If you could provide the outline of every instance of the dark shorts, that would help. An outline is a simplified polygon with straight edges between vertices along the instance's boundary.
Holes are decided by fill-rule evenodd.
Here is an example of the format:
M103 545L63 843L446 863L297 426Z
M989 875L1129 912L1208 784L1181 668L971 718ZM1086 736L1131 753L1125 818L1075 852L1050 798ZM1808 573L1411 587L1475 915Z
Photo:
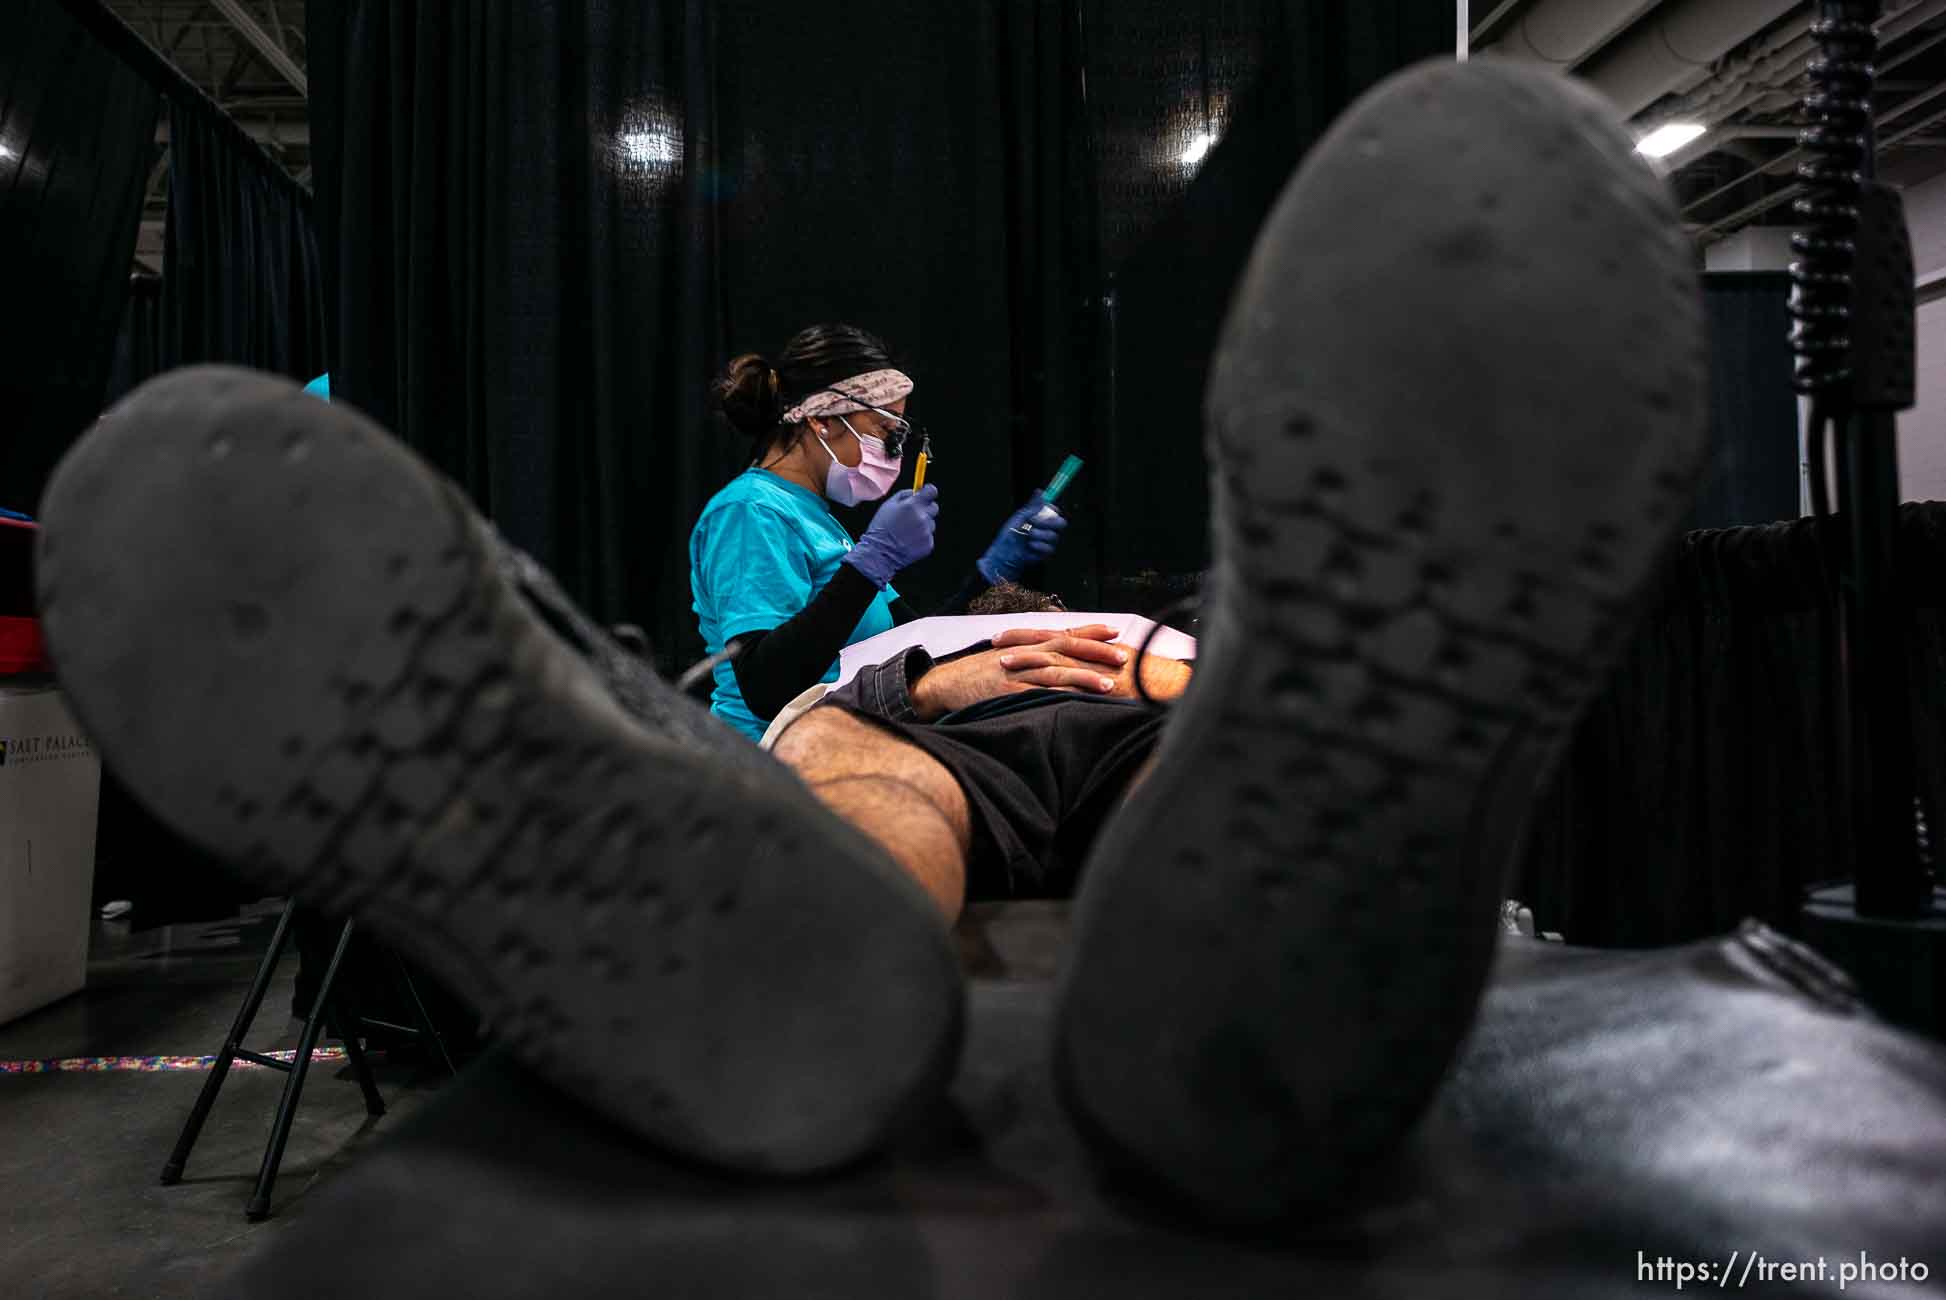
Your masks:
M893 722L834 702L818 707L838 707L921 748L950 771L967 797L972 830L967 879L969 901L1071 895L1091 844L1160 734L1164 713L1142 702L1079 696L1067 691L1036 690L986 702L927 724Z

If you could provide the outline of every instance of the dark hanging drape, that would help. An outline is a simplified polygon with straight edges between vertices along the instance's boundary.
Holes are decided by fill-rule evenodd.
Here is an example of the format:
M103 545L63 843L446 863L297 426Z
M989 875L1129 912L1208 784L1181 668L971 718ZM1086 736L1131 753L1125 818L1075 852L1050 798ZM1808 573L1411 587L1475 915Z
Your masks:
M1452 53L1454 6L1414 2L1178 5L1097 0L1083 7L1088 100L1087 132L1099 159L1098 216L1103 248L1099 317L1104 342L1103 389L1091 520L1101 528L1098 552L1090 558L1106 582L1103 605L1119 610L1148 603L1147 587L1182 590L1209 561L1201 411L1206 374L1225 310L1258 228L1304 151L1361 92L1410 61Z
M169 109L169 209L164 236L164 272L154 296L154 353L148 373L137 373L138 354L131 348L130 386L160 370L206 362L244 365L305 382L325 369L323 280L308 196L233 123L190 94L171 95ZM134 901L139 925L226 914L244 900L238 881L154 820L111 778L104 786L97 888Z
M1748 914L1793 931L1805 885L1850 876L1853 863L1837 773L1833 681L1836 638L1825 553L1817 544L1814 520L1690 533L1667 567L1612 681L1578 725L1561 769L1535 813L1515 894L1534 907L1543 923L1579 944L1641 946L1684 941L1727 930ZM1900 507L1900 552L1918 794L1934 827L1946 805L1946 587L1946 504L1918 503Z
M512 539L538 554L599 615L648 625L666 667L697 651L685 543L702 502L740 467L735 446L706 421L706 383L731 351L775 349L802 324L846 319L885 334L920 381L912 413L933 431L943 508L936 556L899 583L922 604L949 591L1007 513L1072 450L1089 460L1068 504L1077 524L1044 582L1081 606L1133 571L1191 573L1207 563L1198 404L1216 323L1257 223L1305 145L1363 86L1409 61L1451 49L1452 7L1444 0L1236 0L954 4L893 0L835 6L684 0L648 5L345 2L308 11L313 141L326 278L331 285L334 395L366 409L462 482Z
M1712 529L1793 519L1800 515L1799 410L1794 390L1788 302L1793 285L1787 272L1727 272L1703 276L1703 300L1709 337L1712 456L1690 527Z
M318 257L305 193L233 122L99 0L10 0L0 7L0 319L0 505L31 511L54 464L107 403L161 368L197 361L232 361L307 379L323 368L323 319ZM140 924L223 914L239 902L237 882L150 817L107 772L104 778L95 881L98 899L131 898ZM158 117L168 105L171 210L165 236L165 281L129 281L145 185L156 155Z
M105 48L56 0L10 0L0 12L0 303L0 506L31 512L56 461L98 413L128 286L159 104L156 88Z
M0 11L0 267L5 273L7 311L0 313L0 408L7 412L0 452L0 505L31 511L55 462L107 402L161 368L199 361L230 361L308 379L323 369L323 310L319 259L306 196L247 136L98 0L15 0ZM157 122L166 101L170 147L170 214L165 237L165 281L158 297L130 299L130 274L146 180L155 158Z
M324 311L318 249L304 192L257 150L239 148L234 125L216 119L199 105L172 102L169 117L169 210L164 239L164 265L160 307L162 368L205 362L232 362L306 381L324 369Z
M161 296L162 281L159 276L139 274L132 276L115 343L109 378L100 404L106 407L162 369Z

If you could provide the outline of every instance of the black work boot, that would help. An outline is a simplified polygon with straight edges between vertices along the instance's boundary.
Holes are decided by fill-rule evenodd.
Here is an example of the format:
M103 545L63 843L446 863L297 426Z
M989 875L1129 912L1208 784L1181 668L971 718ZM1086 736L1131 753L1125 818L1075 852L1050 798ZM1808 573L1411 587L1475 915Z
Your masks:
M553 1083L668 1150L731 1168L794 1173L842 1163L875 1145L902 1110L945 1082L959 1042L962 984L947 930L925 892L874 844L827 812L791 774L653 677L598 669L539 614L505 553L458 491L365 417L262 374L206 366L158 377L122 401L63 461L46 495L39 572L41 613L59 677L110 767L160 817L264 886L359 920L478 1004L499 1040Z
M1666 193L1606 104L1565 78L1496 61L1418 66L1366 94L1319 143L1276 202L1236 292L1206 393L1215 558L1195 679L1160 741L1154 771L1099 838L1085 873L1058 1019L1056 1069L1072 1115L1110 1161L1217 1220L1266 1222L1320 1203L1398 1142L1429 1102L1471 1022L1495 944L1495 919L1520 826L1567 729L1626 639L1637 596L1683 522L1705 447L1705 335L1691 251Z

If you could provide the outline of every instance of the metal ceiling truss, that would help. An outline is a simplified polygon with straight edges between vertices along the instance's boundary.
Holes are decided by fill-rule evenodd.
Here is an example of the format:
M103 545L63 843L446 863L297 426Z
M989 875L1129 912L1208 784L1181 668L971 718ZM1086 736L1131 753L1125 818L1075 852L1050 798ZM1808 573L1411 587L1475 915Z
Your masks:
M1708 127L1708 134L1662 161L1682 197L1688 231L1707 244L1776 211L1796 195L1798 113L1811 41L1812 0L1471 0L1472 43L1483 52L1532 59L1581 75L1632 113L1638 136L1669 122ZM1946 116L1933 110L1946 106L1946 0L1881 0L1878 96L1881 153L1892 154L1893 183L1912 184L1946 170ZM1882 75L1903 67L1897 79Z
M280 42L272 37L245 8L239 0L209 0L210 5L223 16L256 54L300 93L308 97L308 91L305 70L299 66Z
M307 113L308 80L304 62L304 0L104 0L111 9L270 152L301 185L309 186L312 174ZM135 257L138 271L160 272L168 201L169 125L166 116L157 126L155 159L148 179Z

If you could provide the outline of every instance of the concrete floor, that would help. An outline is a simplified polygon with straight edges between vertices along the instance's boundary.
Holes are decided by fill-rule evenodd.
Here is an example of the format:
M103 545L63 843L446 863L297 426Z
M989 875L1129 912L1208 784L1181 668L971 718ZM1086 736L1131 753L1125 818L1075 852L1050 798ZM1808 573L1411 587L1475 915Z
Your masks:
M158 1177L204 1080L202 1071L0 1074L0 1297L203 1297L247 1255L270 1245L303 1215L314 1194L396 1128L446 1082L441 1070L378 1059L374 1071L388 1114L370 1118L344 1061L319 1062L310 1073L280 1170L269 1220L252 1224L244 1216L286 1076L264 1069L233 1069L178 1185L164 1187ZM228 921L131 930L124 922L96 924L86 990L0 1028L0 1062L110 1056L209 1055L220 1047L270 939L281 905L271 899ZM968 974L1048 980L1065 928L1059 904L975 905L963 918L957 935ZM294 946L288 949L246 1046L262 1052L295 1048L302 1025L288 1015L298 965Z
M441 1073L414 1065L374 1063L388 1115L371 1119L344 1061L319 1061L307 1080L266 1222L251 1224L244 1215L286 1075L261 1068L232 1070L179 1185L163 1187L158 1176L205 1077L201 1071L0 1074L0 1293L11 1297L202 1296L246 1254L271 1242L302 1214L315 1193L441 1086ZM131 1055L208 1055L218 1050L269 941L278 910L274 903L254 907L230 922L165 927L131 934L125 925L98 924L92 947L87 989L0 1028L0 1061ZM246 1046L261 1051L295 1048L302 1024L288 1017L297 963L294 948L287 953Z

